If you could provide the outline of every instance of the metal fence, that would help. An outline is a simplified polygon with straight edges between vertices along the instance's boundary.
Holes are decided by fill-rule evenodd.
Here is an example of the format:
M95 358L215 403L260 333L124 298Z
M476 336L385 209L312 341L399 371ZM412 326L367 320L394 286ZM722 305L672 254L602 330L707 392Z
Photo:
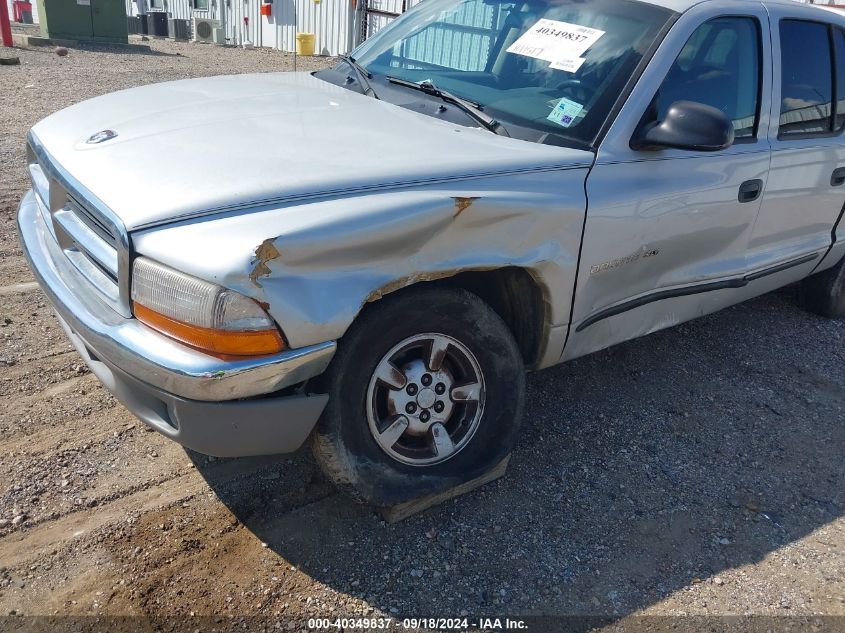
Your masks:
M418 62L420 69L431 65L473 72L484 70L484 64L497 33L500 16L500 5L467 2L458 6L451 15L446 15L441 22L424 29L404 42L400 53L406 67L411 67Z
M362 4L359 18L361 23L358 31L357 45L370 37L389 24L397 17L423 0L359 0Z

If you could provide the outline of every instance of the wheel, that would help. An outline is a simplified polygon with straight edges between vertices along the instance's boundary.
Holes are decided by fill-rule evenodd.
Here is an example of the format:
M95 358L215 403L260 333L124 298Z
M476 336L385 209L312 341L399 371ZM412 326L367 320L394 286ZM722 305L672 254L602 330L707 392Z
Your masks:
M517 435L523 410L525 373L519 348L503 320L476 295L455 287L425 287L393 294L368 307L341 340L331 365L320 379L322 390L331 396L312 438L315 457L328 476L342 489L371 504L384 506L439 492L475 478L496 466L510 451Z
M809 311L830 318L840 318L845 317L845 257L840 262L831 268L808 278L801 282L799 293L802 306Z

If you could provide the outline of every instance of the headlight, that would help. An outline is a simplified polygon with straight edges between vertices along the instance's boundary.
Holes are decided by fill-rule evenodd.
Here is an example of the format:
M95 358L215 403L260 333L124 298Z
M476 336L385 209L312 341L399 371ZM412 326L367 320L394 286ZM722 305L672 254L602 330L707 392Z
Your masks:
M285 345L278 329L267 313L253 300L235 292L177 271L144 257L139 257L134 260L131 293L134 315L138 320L168 336L205 351L222 355L250 356L275 353L284 349Z

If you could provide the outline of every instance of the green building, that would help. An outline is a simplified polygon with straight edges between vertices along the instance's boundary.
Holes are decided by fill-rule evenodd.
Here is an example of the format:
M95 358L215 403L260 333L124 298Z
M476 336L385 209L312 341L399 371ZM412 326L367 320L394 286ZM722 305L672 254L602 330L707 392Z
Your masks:
M124 0L36 0L42 35L52 39L64 39L84 41L127 43L128 39L126 8Z

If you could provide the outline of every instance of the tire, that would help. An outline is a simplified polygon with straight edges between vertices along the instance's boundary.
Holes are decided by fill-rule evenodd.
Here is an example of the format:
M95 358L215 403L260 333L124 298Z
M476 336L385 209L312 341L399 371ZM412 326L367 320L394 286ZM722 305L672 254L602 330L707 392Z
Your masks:
M805 279L800 286L799 295L802 306L809 311L830 318L840 318L845 317L845 257L839 263L829 269Z
M503 320L476 295L461 289L435 286L400 291L368 306L340 341L336 355L320 381L321 391L330 395L329 400L311 440L317 462L338 487L358 499L377 506L386 506L442 491L475 478L497 465L511 450L519 430L524 405L525 373L519 348ZM439 371L430 371L438 364L430 358L433 347L445 349ZM399 379L385 363L390 359L400 368L404 386L399 388ZM482 384L480 391L461 385ZM393 386L375 375L387 375Z

